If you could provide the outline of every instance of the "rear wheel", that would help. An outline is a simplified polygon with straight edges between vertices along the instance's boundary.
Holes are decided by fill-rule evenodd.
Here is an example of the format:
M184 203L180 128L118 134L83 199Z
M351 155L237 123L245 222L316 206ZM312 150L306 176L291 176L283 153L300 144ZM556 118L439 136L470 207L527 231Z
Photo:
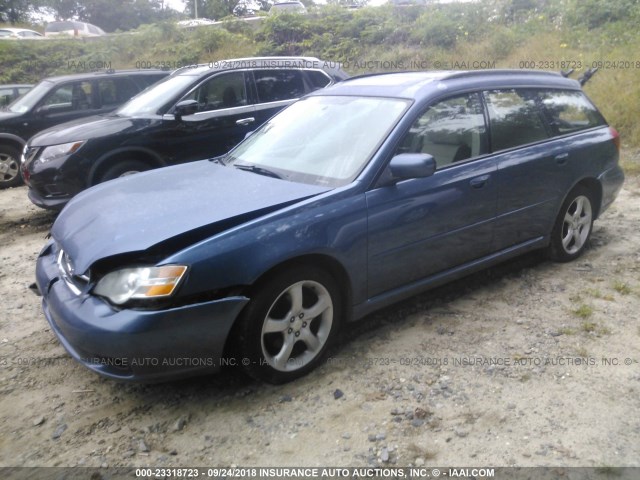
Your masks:
M330 274L318 268L297 266L279 273L260 283L254 290L255 294L240 318L238 345L244 367L248 374L260 380L277 384L288 382L304 375L316 367L322 360L336 335L342 315L342 299L336 282Z
M549 255L554 261L567 262L579 257L585 250L592 231L594 203L592 191L583 186L578 186L570 192L563 204L553 229L549 249Z
M117 178L145 171L150 169L149 165L141 161L135 160L118 161L116 164L106 170L104 174L100 178L100 183Z
M16 186L22 184L22 179L20 173L20 152L13 147L5 145L0 145L0 188L7 188Z

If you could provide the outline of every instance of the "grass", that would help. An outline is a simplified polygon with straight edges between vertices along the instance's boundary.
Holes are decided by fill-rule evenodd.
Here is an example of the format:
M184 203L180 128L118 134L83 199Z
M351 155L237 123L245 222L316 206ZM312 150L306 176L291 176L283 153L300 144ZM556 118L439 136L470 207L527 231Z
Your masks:
M613 285L614 290L622 295L627 295L633 292L630 286L625 282L619 281L615 281Z
M520 378L520 382L524 383L528 381L532 378L531 374L527 372L528 373L524 373Z
M591 333L595 334L599 336L608 335L612 333L610 328L603 326L601 326L595 322L591 321L583 321L580 327L581 331L587 333Z
M569 327L561 327L563 328L559 329L559 333L563 334L564 335L573 335L576 333L575 329L573 329Z
M583 346L581 346L576 348L575 353L578 357L584 358L588 358L589 357L589 353L587 349Z
M585 304L583 304L576 308L577 309L572 310L572 313L576 316L580 318L586 319L591 317L593 315L594 311L593 307L590 306Z
M589 289L588 288L587 293L590 297L607 301L615 301L615 299L612 295L601 293L603 292L596 288L593 289Z

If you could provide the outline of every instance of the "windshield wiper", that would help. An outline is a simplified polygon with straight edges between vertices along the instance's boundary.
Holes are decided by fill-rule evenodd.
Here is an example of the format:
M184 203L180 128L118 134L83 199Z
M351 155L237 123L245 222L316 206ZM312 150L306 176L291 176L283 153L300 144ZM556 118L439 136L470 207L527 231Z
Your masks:
M233 167L246 171L250 171L250 172L279 179L283 178L282 176L268 169L254 165L244 164L239 164L235 163Z
M226 166L224 159L228 157L225 155L220 155L222 156L212 157L214 158L209 158L208 161L218 164L222 166Z

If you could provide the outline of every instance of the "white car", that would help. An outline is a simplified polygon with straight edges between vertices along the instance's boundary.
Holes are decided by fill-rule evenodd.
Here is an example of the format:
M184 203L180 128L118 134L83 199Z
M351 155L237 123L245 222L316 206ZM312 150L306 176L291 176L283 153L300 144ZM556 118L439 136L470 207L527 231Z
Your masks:
M45 36L60 36L64 35L76 37L84 37L101 36L106 34L102 29L94 25L85 22L71 20L67 21L57 21L49 23L45 28Z
M0 29L0 39L10 38L14 39L35 38L41 38L44 36L38 32L32 30L19 28L10 28L4 27Z
M307 14L307 10L305 6L299 1L285 1L276 3L271 7L269 11L269 15L275 15L283 13L290 14Z

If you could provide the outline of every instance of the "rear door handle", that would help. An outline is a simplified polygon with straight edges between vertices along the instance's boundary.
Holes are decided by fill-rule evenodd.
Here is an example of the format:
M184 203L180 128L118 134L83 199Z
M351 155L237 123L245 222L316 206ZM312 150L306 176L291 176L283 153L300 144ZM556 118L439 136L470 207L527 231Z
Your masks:
M475 189L479 189L484 187L487 183L490 177L490 175L484 175L475 178L470 181L470 185Z
M247 117L249 118L245 118L237 120L236 123L238 125L246 126L247 125L254 122L256 118L252 117Z
M553 158L555 159L557 164L560 165L565 165L567 162L569 157L569 153L564 153L557 155Z

